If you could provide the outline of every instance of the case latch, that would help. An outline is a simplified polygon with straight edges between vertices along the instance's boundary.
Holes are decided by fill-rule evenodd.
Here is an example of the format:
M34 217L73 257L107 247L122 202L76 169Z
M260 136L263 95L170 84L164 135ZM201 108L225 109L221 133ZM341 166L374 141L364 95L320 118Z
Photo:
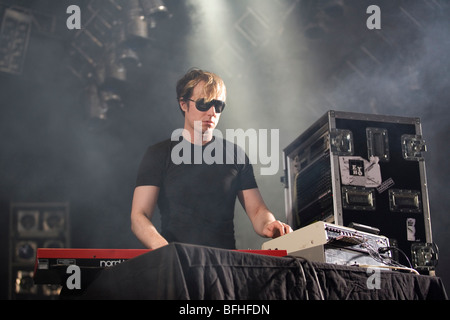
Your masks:
M401 140L402 146L402 150L403 158L407 160L420 161L424 160L423 153L427 151L425 142L420 135L402 135Z

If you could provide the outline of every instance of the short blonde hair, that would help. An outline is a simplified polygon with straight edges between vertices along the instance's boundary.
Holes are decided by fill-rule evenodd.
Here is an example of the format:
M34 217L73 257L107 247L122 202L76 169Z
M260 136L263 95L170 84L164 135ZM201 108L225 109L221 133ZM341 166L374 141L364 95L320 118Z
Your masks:
M205 82L204 90L205 102L208 102L216 98L217 96L222 95L226 96L226 87L223 80L217 75L211 72L206 71L199 69L191 69L177 82L176 89L178 103L182 100L187 100L191 98L193 93L194 88L201 82Z

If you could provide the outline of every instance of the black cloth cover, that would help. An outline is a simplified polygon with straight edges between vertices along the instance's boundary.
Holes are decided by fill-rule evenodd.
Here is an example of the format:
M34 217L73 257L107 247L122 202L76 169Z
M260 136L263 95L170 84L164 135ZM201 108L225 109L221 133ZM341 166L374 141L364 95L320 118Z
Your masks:
M447 296L440 277L417 275L395 271L381 271L377 289L369 289L368 282L371 275L365 268L344 266L314 262L292 257L276 257L201 246L172 243L166 246L129 260L113 267L102 270L78 298L82 299L197 300L446 300Z

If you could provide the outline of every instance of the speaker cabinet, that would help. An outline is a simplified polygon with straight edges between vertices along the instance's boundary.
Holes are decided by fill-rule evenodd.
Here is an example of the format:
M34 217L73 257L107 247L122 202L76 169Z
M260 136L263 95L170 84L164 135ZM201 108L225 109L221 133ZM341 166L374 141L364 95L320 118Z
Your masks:
M59 287L39 286L35 285L33 280L35 260L36 256L37 248L64 248L69 246L69 205L66 203L10 203L10 210L9 245L9 299L52 299L57 297L59 293Z

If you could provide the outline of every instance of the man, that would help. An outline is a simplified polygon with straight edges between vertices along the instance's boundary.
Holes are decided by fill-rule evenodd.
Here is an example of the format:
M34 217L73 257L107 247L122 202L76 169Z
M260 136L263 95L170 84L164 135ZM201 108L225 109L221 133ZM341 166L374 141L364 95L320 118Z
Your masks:
M221 113L225 109L226 88L221 78L211 72L195 69L188 72L177 84L177 100L185 119L184 128L179 139L169 139L149 147L140 165L132 203L131 216L131 227L134 234L147 248L155 249L173 242L188 243L230 249L235 249L234 228L234 207L237 196L245 210L257 234L264 237L274 238L293 231L288 225L276 220L265 204L257 187L252 167L245 155L244 161L239 161L239 151L236 145L212 135L219 121ZM219 151L223 151L224 161L207 162L203 161L198 162L195 156L204 154L207 148L220 158ZM161 217L161 232L160 234L151 221L156 204L159 206Z

